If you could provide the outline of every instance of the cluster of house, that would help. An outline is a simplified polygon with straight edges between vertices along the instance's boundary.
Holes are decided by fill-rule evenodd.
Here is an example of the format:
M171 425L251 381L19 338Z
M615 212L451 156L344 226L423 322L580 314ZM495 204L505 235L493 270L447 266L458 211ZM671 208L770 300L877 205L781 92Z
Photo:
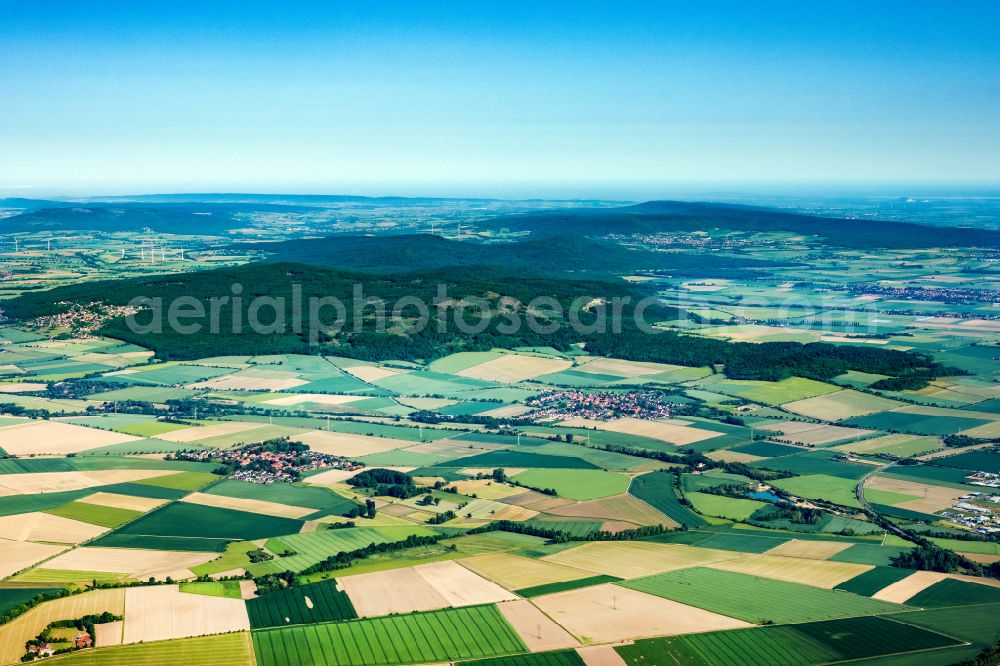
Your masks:
M987 472L974 472L966 477L966 482L970 485L982 486L994 488L1000 488L1000 474Z
M1000 533L1000 513L995 512L991 507L984 506L975 502L987 502L1000 505L1000 494L987 494L983 492L974 491L960 497L950 511L942 511L941 515L948 518L952 522L977 532L985 534Z
M981 302L992 303L1000 302L1000 291L984 289L932 286L928 287L916 287L912 286L898 287L887 284L874 283L852 285L847 289L850 293L863 295L876 294L902 300L911 300L956 303L977 303Z
M248 447L220 451L210 450L179 453L174 455L174 459L204 462L209 462L229 467L232 471L229 478L251 483L264 484L296 481L304 472L316 469L342 469L350 471L360 469L362 465L336 456L309 451L277 451L264 447Z
M27 647L27 653L37 658L53 656L57 649L64 649L68 646L63 642L59 644L55 644L48 642L44 642L39 644L29 644ZM78 630L77 634L70 642L70 647L76 649L92 648L94 643L92 637L86 630Z
M38 318L33 321L32 325L48 328L68 328L82 335L90 335L99 329L108 321L115 318L133 315L139 312L139 308L131 306L113 306L95 302L86 305L74 304L63 313Z
M555 391L544 393L525 401L526 406L538 408L532 414L533 418L562 420L572 418L583 418L595 420L607 420L625 417L645 419L670 418L672 404L662 392L654 391L611 392Z

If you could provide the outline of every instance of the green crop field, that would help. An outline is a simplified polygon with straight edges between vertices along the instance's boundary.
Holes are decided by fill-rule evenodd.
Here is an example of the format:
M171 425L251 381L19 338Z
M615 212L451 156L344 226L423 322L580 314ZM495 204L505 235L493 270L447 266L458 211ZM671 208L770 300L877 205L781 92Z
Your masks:
M89 542L87 545L114 548L136 548L158 550L167 550L223 553L231 539L182 536L162 536L137 534L122 532L112 532Z
M762 553L772 549L790 540L793 535L784 535L762 530L758 532L748 531L742 532L733 530L727 532L692 529L682 532L669 533L652 537L648 537L642 540L663 543L677 543L712 549L752 553Z
M803 448L789 445L761 441L757 441L752 443L741 446L735 447L731 450L752 455L770 458L797 454L803 452Z
M805 451L797 454L750 463L752 467L764 468L788 472L798 475L822 475L840 477L847 479L859 479L871 471L872 467L868 464L843 462L832 458L838 453L826 451Z
M209 596L238 599L242 599L240 581L234 580L227 580L225 581L185 582L180 583L180 591L186 593L197 594Z
M110 507L75 501L64 505L45 510L46 513L105 527L114 528L140 517L144 512L114 507Z
M20 459L13 458L0 460L0 475L9 474L76 471L76 468L69 459L63 458ZM7 424L4 422L0 421L0 427Z
M0 516L5 516L38 511L42 511L63 505L93 493L93 489L78 490L20 495L13 495L5 497L0 497Z
M993 473L1000 473L1000 454L984 451L973 451L953 456L942 457L934 460L934 464L937 465L971 471L981 471Z
M603 521L585 520L561 520L557 517L553 519L546 515L541 515L529 519L528 523L541 528L557 531L573 537L584 537L594 532L600 531L603 524Z
M927 464L900 467L896 466L883 473L888 477L920 483L928 483L968 490L976 490L977 487L968 485L966 478L968 471L959 469Z
M955 433L989 423L989 420L969 417L943 416L931 416L901 412L882 412L877 414L850 419L841 424L876 430L904 432L923 435L933 435L940 436Z
M764 663L770 666L799 666L836 660L836 653L821 644L807 640L792 627L776 626L771 627L715 632L685 636L639 640L630 645L625 645L614 648L627 664L682 664L686 666L759 666Z
M1000 542L992 541L983 541L951 539L935 537L931 537L930 540L940 547L956 551L986 555L1000 555Z
M836 586L837 589L869 597L891 584L910 576L913 572L912 570L886 566L876 566L876 567Z
M214 481L220 480L220 477L210 473L200 472L181 472L181 473L141 480L134 482L139 484L184 491L195 491Z
M252 550L256 550L258 546L252 541L233 541L225 543L225 550L220 557L200 565L190 568L197 576L216 574L239 568L245 568L251 564L246 553Z
M996 618L1000 616L1000 603L978 605L973 608L958 606L951 606L912 612L904 612L887 616L906 623L924 627L980 645L993 644L997 639L997 623Z
M439 466L457 466L465 468L520 468L585 469L592 470L598 467L580 458L562 455L546 455L537 453L501 450L457 459L450 465L442 462Z
M204 491L209 494L238 498L260 500L283 504L316 509L317 515L340 515L357 506L357 504L325 488L284 483L257 484L231 480L225 480Z
M429 528L420 526L390 526L381 528L369 527L347 528L283 536L279 539L271 539L268 543L268 549L279 553L287 550L297 553L293 556L276 558L273 560L250 565L247 569L256 575L279 572L285 570L300 571L327 558L340 552L348 552L360 549L372 544L401 541L412 535L421 536L430 536L436 533Z
M621 579L614 576L604 575L598 575L567 581L563 581L545 584L517 590L515 592L519 595L526 598L539 596L607 583L620 581Z
M0 588L0 617L8 611L21 605L29 601L36 596L57 591L60 588L42 587L14 587L10 588Z
M845 592L832 591L795 583L766 579L725 571L703 568L692 568L626 581L620 585L755 623L770 621L777 623L827 619L890 612L901 609L899 605L875 600Z
M698 512L706 515L738 520L746 520L758 509L768 504L757 500L731 498L725 496L696 492L686 494L687 498Z
M950 579L945 579L919 592L907 602L908 605L925 608L993 603L1000 602L1000 588L981 584Z
M186 491L150 485L146 485L138 483L121 483L119 484L113 484L101 487L100 490L103 492L156 499L164 499L169 500L180 499L189 493Z
M252 629L257 629L290 625L354 619L357 615L347 594L337 588L337 581L331 580L303 585L299 585L248 600L246 605Z
M772 485L780 488L793 495L811 499L821 499L847 506L859 507L854 491L856 484L856 480L821 474L807 475L771 481Z
M183 666L254 666L253 653L250 635L246 632L219 635L83 650L62 656L51 657L45 661L70 666L161 666L168 664Z
M828 559L832 561L847 562L862 564L870 564L879 567L888 567L891 563L891 558L910 550L910 547L894 546L883 546L876 544L856 544L834 555Z
M666 472L652 472L634 478L629 488L628 492L637 498L646 502L677 523L689 527L695 527L707 525L707 521L680 503L674 488L674 475Z
M300 666L310 664L332 666L386 666L398 664L415 664L506 655L528 651L526 646L494 606L476 606L398 616L262 630L253 633L258 666Z
M641 640L615 648L628 664L685 664L693 666L758 666L763 663L772 666L797 666L936 649L960 645L958 640L914 626L878 617L859 617L836 620L687 635L678 637Z
M302 526L303 521L180 502L175 502L157 509L115 533L117 535L131 535L242 540L263 538L280 535L298 533Z
M626 492L629 486L630 478L622 474L589 469L529 469L513 477L518 483L529 487L553 489L561 497L580 500L596 499Z
M750 401L773 405L778 405L840 390L839 387L813 380L796 377L791 377L778 382L735 380L727 380L720 385L720 390L727 393L731 392Z
M537 653L470 661L458 662L463 666L585 666L585 662L575 650L560 650L551 652Z

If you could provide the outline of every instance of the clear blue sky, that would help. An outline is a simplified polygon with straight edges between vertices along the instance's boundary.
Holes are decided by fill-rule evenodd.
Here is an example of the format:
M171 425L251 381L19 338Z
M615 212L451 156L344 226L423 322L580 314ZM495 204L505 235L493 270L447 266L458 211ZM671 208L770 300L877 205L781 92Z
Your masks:
M694 184L769 187L777 183L1000 183L1000 1L948 2L548 2L202 2L0 0L0 192L262 191L461 194L607 194Z

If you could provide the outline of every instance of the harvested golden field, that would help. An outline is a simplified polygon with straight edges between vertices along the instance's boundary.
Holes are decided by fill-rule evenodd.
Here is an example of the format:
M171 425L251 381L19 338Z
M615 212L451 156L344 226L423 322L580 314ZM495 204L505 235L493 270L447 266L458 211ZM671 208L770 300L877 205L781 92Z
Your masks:
M0 664L17 663L24 653L24 643L33 638L51 622L58 620L75 619L88 614L99 614L107 611L120 616L123 610L125 589L108 589L87 592L49 601L39 605L8 623L0 626Z
M28 382L16 382L12 383L0 383L0 393L10 393L33 392L45 391L47 389L48 385L44 383Z
M902 403L897 401L849 389L829 393L797 401L789 402L782 405L783 409L812 418L828 421L835 421L862 416L899 407Z
M249 630L250 626L245 604L242 599L234 599L181 592L176 584L160 586L136 587L125 589L124 615L125 621L122 643L127 644Z
M410 371L385 367L369 365L359 365L351 367L345 367L341 369L364 382L374 382L384 378L406 373Z
M871 565L777 556L768 554L747 556L706 565L707 567L779 580L800 583L830 589L873 568Z
M75 501L103 506L146 512L150 511L160 506L169 500L166 500L125 495L103 492L97 492Z
M357 474L358 470L331 469L320 473L303 478L302 482L308 484L326 486L344 482Z
M550 508L548 512L554 515L572 517L591 517L609 520L621 520L643 526L654 525L666 525L672 527L679 526L676 522L659 512L651 506L629 494L623 494L595 500L582 501L557 507Z
M440 594L441 594L451 607L457 607L484 604L516 599L516 595L453 561L444 561L421 565L414 567L418 574Z
M38 541L68 544L76 544L96 537L106 532L108 528L42 512L34 512L0 517L0 535L15 541Z
M609 375L631 378L673 371L683 366L670 365L652 362L642 362L622 360L594 356L593 360L581 363L572 369L576 372Z
M577 654L580 656L586 666L627 666L626 663L611 645L597 645L595 646L581 647L576 649Z
M642 419L625 417L611 421L600 421L582 418L574 418L559 423L564 426L600 430L628 434L650 438L676 445L682 446L717 437L723 434L691 426L692 422L674 419L661 421L653 421Z
M0 489L6 489L6 494L32 494L76 490L112 484L123 483L176 474L176 471L166 470L99 470L84 472L47 472L10 474L0 475Z
M316 509L288 505L267 501L223 496L198 492L194 492L184 497L181 501L199 505L230 509L258 514L297 519L309 514L316 513Z
M454 399L442 398L410 397L400 397L395 400L401 404L419 410L435 410L458 403L460 401Z
M77 453L95 448L141 440L140 438L129 435L55 421L47 420L33 422L3 428L2 447L9 455L24 456L28 455Z
M472 480L464 480L452 482L450 485L455 487L459 494L468 495L474 494L479 498L495 500L502 500L525 492L523 488L501 483L497 483L490 479L482 479L476 480Z
M156 439L179 443L194 442L213 437L230 435L267 427L267 423L249 422L223 422L217 424L187 428L168 432L157 435Z
M573 366L572 362L567 360L548 357L540 357L515 354L505 354L501 357L458 371L457 375L471 378L504 383L515 383L537 377L542 375L554 373L569 369Z
M802 431L793 435L787 435L782 439L787 439L796 444L818 446L838 441L854 438L860 438L873 434L875 430L862 429L842 426L822 425L816 428Z
M965 491L948 487L902 480L876 475L867 482L865 487L880 490L912 496L918 498L894 505L901 508L926 513L933 513L951 506L956 503L958 497L964 495Z
M610 583L533 598L532 602L548 616L567 629L583 643L613 642L654 636L673 635L749 627L748 623Z
M530 651L537 652L576 647L581 644L572 635L542 612L528 600L518 599L497 604L497 608L518 634Z
M955 579L960 581L1000 588L1000 581L994 578L970 576L959 574L954 574L926 571L917 571L909 576L886 587L874 594L872 598L899 603L904 603L921 591L947 578Z
M554 497L534 491L528 490L508 497L504 499L504 503L514 505L521 506L541 512L547 512L554 508L575 503L575 500L564 498ZM519 470L507 469L508 475L515 475L524 469Z
M220 391L235 390L279 392L307 384L307 381L294 377L263 377L238 374L234 374L188 385L187 388L202 389L210 389Z
M338 406L366 399L370 396L361 396L322 394L299 393L294 395L281 397L261 402L262 405L288 406L298 405L304 403L312 403L330 406Z
M754 455L725 449L709 452L704 455L710 459L722 462L730 462L749 463L764 459L763 457Z
M871 596L875 599L898 603L903 603L925 589L947 578L946 574L937 572L925 571L917 571L909 576L886 587Z
M96 647L105 647L122 644L124 625L123 621L117 621L106 623L94 625L95 632L94 641Z
M986 564L991 564L1000 561L1000 555L991 554L960 552L959 550L959 554L965 556L966 558L979 563Z
M824 560L854 545L849 542L821 541L812 541L793 539L770 550L765 554L769 555Z
M499 419L510 418L514 418L534 410L533 408L518 404L512 404L506 405L482 412L476 416L484 417L490 417Z
M430 585L411 567L393 570L340 577L339 582L340 586L348 595L359 617L373 617L391 614L443 608L449 605L445 598Z
M646 542L591 542L544 557L540 560L598 574L605 574L627 579L737 558L740 553L673 544L662 544Z
M65 550L65 546L44 544L0 538L0 580L55 555ZM2 534L7 535L4 531Z
M475 605L517 599L516 595L493 583L452 561L446 561L411 567L339 578L341 588L348 594L359 616L368 617L424 610Z
M46 568L54 569L127 574L138 579L146 579L152 576L159 579L169 576L178 580L195 577L189 568L212 560L218 557L218 553L210 552L190 552L116 548L90 547L84 546L60 555L46 563Z
M317 430L313 430L296 435L295 439L310 446L312 450L321 453L351 457L368 455L380 452L413 446L414 442L399 439Z
M541 560L504 553L492 553L461 559L458 563L486 578L510 590L516 590L550 583L567 581L590 577L594 573Z

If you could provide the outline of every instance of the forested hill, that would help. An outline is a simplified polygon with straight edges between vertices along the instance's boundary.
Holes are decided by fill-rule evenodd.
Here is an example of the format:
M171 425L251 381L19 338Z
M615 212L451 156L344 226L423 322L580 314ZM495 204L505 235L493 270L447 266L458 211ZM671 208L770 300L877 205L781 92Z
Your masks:
M0 234L45 231L92 231L109 232L140 231L147 228L160 233L192 235L222 235L233 229L247 226L247 221L239 216L248 213L276 212L287 213L311 211L311 208L269 204L214 204L210 203L158 204L154 205L129 203L111 204L94 203L86 204L73 204L59 203L51 207L29 208L20 214L0 220Z
M292 263L256 263L234 268L112 281L93 282L28 293L3 304L7 315L27 321L68 311L75 303L94 313L102 309L93 304L125 305L137 297L161 297L163 313L179 296L197 299L207 313L213 311L209 299L233 296L235 283L241 285L239 306L226 301L219 311L219 333L210 332L210 320L185 318L183 324L201 323L200 332L183 334L164 326L161 331L135 333L121 318L105 321L99 333L152 348L162 359L192 359L231 354L320 353L374 360L428 360L459 351L547 345L563 351L580 342L591 354L693 366L722 365L731 378L778 380L793 375L823 379L854 369L894 376L931 377L949 372L925 356L908 352L848 345L781 343L736 343L667 331L648 333L636 326L631 306L648 293L640 286L573 279L534 278L489 267L446 269L414 274L377 275L336 271ZM363 296L386 300L389 312L402 297L421 299L434 317L441 286L447 290L444 310L450 324L442 331L435 323L415 332L408 323L380 328L375 306L366 306L356 317L352 304L359 284ZM300 331L292 325L296 290L300 290L305 313L310 297L336 297L346 305L344 316L329 308L319 317L325 327L340 319L343 328L310 341L308 320ZM279 332L253 332L247 325L235 332L231 324L235 307L240 322L251 322L250 308L256 296L284 299L280 307L286 326ZM573 301L585 303L629 296L632 304L622 308L622 332L594 327L599 308L584 309L576 319L586 328L574 327L565 313ZM530 311L539 323L553 326L544 332L526 325L529 302L538 296L556 300L562 308L561 315L548 306L533 306ZM473 295L489 303L493 313L483 322L476 307L459 309ZM669 320L674 311L654 305L645 311L645 322ZM275 322L274 306L265 306L258 318L264 325ZM454 325L456 315L481 328L475 332ZM500 305L517 314L518 326L508 314L500 314ZM136 317L140 325L149 323L149 312Z
M716 229L752 232L787 232L818 237L828 244L841 247L866 249L875 248L988 247L1000 246L1000 231L980 229L930 226L903 222L837 219L805 215L758 207L709 203L666 201L652 201L641 204L613 209L580 209L535 212L496 218L478 225L489 229L530 232L532 237L560 235L569 231L590 237L602 237L609 234L642 234L705 231Z
M749 277L754 275L753 269L764 269L779 265L771 262L716 254L711 255L677 252L658 252L626 248L618 244L586 238L579 235L561 235L523 242L486 244L451 240L425 234L390 236L341 236L287 241L270 244L239 244L236 249L263 250L269 254L269 261L291 261L325 267L380 273L420 271L449 267L484 265L548 275L579 274L610 275L652 270L676 276L707 277Z

